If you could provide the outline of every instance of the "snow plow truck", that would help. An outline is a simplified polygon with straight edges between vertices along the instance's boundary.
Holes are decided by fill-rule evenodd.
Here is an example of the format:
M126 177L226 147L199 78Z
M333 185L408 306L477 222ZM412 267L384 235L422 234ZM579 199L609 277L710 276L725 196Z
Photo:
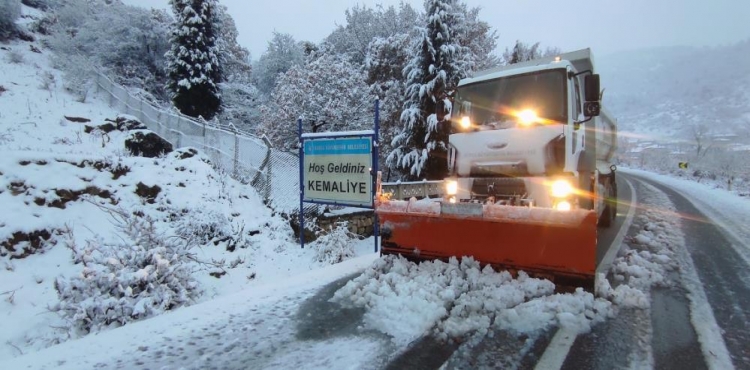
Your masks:
M616 148L616 122L601 105L602 94L592 55L589 48L559 55L501 67L478 73L459 82L448 120L451 127L447 163L450 175L441 181L442 197L435 199L390 199L378 180L375 209L379 219L382 254L402 254L413 261L471 256L478 261L502 270L521 271L551 280L559 287L581 287L594 292L597 261L597 226L608 227L614 220L617 210L617 189L612 158Z

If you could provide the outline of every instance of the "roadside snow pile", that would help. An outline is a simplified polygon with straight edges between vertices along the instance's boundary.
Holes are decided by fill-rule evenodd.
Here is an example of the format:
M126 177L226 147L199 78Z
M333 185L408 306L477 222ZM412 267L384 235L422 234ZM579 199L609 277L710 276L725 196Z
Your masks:
M365 322L369 328L381 331L393 337L394 342L403 345L431 331L440 339L456 339L477 333L483 335L493 328L504 329L520 333L533 332L555 324L565 326L579 332L589 331L592 324L602 321L614 314L611 303L579 289L571 294L554 294L554 284L546 280L531 278L521 271L516 279L507 272L496 272L488 266L480 270L480 264L471 258L464 258L460 262L453 257L448 263L437 261L430 261L417 264L398 256L387 256L378 260L361 275L336 292L332 300L346 306L366 307Z
M647 204L651 206L644 209L636 219L636 224L642 227L635 236L626 238L625 243L624 253L613 261L612 272L616 283L622 283L634 288L647 292L652 286L670 286L675 283L670 278L669 273L678 270L678 264L675 255L677 248L681 248L684 243L679 224L679 215L675 214L673 206L666 195L647 184L643 184L647 191L639 192L642 196L641 204Z
M489 266L481 269L479 263L470 258L459 260L453 258L447 263L435 261L416 264L399 257L387 256L378 260L360 276L350 282L336 293L332 301L347 305L366 308L365 322L368 327L389 334L397 344L408 344L411 340L430 333L441 339L463 338L474 334L485 335L495 329L524 334L530 334L551 326L561 326L580 333L616 314L617 310L625 308L650 309L650 289L655 286L669 286L674 284L675 271L680 269L678 250L684 243L679 227L679 218L667 197L654 189L645 192L642 203L654 206L639 213L636 224L641 225L638 234L629 239L620 256L614 260L611 271L613 282L608 281L604 273L597 278L598 297L579 289L572 293L554 294L554 285L550 281L531 278L521 271L516 279L506 272L495 272Z

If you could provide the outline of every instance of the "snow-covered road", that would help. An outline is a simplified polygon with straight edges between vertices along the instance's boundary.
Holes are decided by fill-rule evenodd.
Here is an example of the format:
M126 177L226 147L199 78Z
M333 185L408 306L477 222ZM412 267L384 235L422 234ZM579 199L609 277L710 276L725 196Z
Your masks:
M373 359L388 342L383 336L366 333L359 336L332 335L323 340L316 340L316 328L305 325L318 320L331 312L320 312L307 308L304 302L311 300L322 287L362 270L373 262L377 255L372 254L274 283L165 314L154 320L147 320L61 344L41 351L0 363L1 369L149 369L291 369L367 368ZM324 327L335 328L342 323L332 322Z
M342 368L346 369L425 368L464 369L473 368L549 368L582 369L638 368L747 369L749 361L747 320L750 301L750 273L744 254L749 246L741 237L747 230L734 228L730 220L750 214L748 201L706 188L695 194L691 184L636 171L623 173L622 180L631 183L637 196L632 223L623 222L629 208L621 208L617 225L629 227L607 277L613 287L606 287L599 298L582 292L571 294L553 294L547 282L530 278L512 279L507 275L483 271L470 264L437 264L418 267L400 259L379 259L375 254L187 308L155 318L56 346L0 364L2 369L88 369L237 369ZM711 200L713 214L695 197ZM616 228L607 239L616 239ZM462 338L455 342L442 338Z

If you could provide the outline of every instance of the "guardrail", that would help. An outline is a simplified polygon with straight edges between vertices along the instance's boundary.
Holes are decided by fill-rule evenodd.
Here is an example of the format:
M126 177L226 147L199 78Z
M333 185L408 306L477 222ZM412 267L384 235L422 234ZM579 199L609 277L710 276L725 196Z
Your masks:
M417 181L415 182L406 182L382 183L382 193L391 193L391 199L401 199L403 200L415 197L419 199L426 198L443 197L443 181Z

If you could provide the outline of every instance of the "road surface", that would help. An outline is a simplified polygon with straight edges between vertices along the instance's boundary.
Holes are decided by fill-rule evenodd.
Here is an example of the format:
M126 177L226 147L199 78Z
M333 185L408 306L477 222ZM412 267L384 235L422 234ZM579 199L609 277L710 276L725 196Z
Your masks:
M669 280L675 283L654 287L650 292L651 305L648 309L626 308L581 336L555 326L521 335L496 330L463 343L444 342L427 335L404 346L395 345L386 334L364 328L365 309L343 308L329 300L337 290L359 273L332 278L320 288L304 287L311 281L322 277L306 277L275 295L266 289L269 299L260 294L231 298L231 303L196 305L165 316L159 326L152 328L157 319L152 319L50 348L0 365L16 369L59 368L82 369L258 369L322 368L378 369L614 369L637 368L680 369L750 369L750 309L750 265L734 248L746 248L748 243L729 234L694 206L690 199L665 186L640 177L621 173L617 181L621 203L613 228L600 230L598 258L605 273L621 248L648 225L644 213L664 211L664 218L678 216L681 245L672 245L677 260L684 260L681 268L671 272ZM360 271L366 263L358 263L351 271ZM665 200L673 207L669 210L659 199Z

